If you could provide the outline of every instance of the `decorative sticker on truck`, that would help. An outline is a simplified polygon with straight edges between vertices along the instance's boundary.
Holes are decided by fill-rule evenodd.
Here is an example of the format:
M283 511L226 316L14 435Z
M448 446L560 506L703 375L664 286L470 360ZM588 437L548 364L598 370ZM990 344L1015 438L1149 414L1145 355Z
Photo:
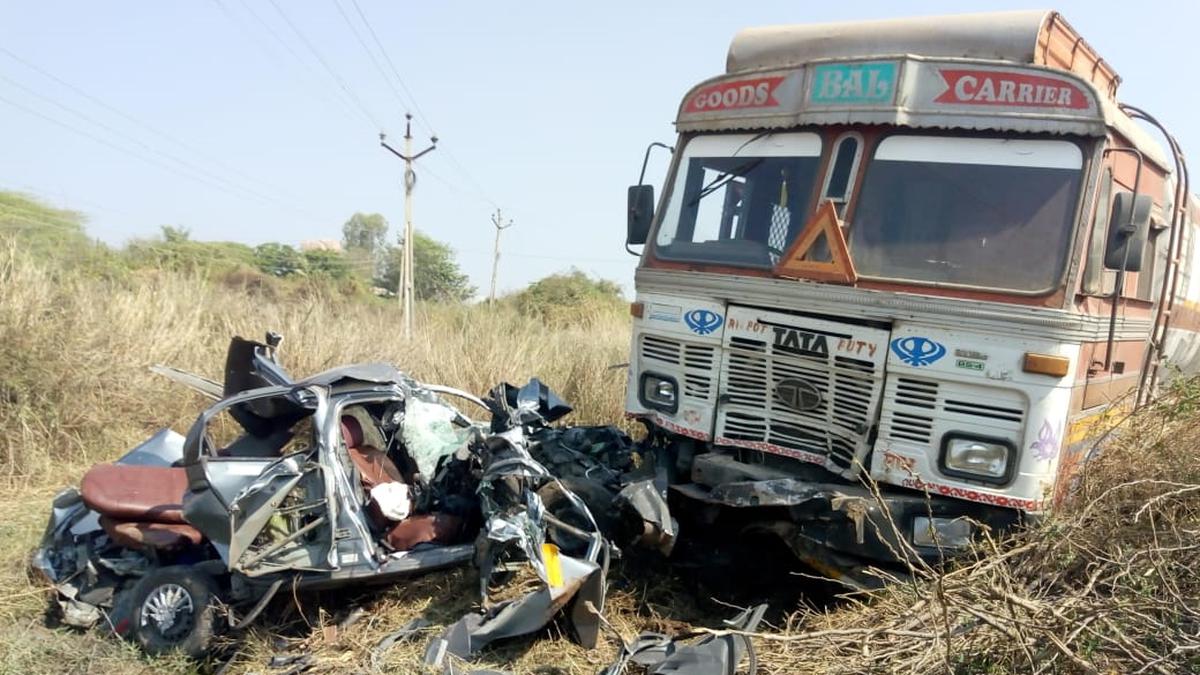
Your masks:
M929 366L942 358L947 352L946 347L940 343L924 337L916 336L908 336L894 339L891 343L891 350L899 357L901 361L911 366L918 367Z
M1047 419L1041 426L1038 436L1030 445L1030 449L1038 460L1045 461L1053 460L1058 455L1061 445L1060 438L1061 434L1052 427Z
M1086 109L1090 107L1089 98L1080 87L1067 80L1021 72L969 69L954 69L942 68L937 71L947 85L945 91L935 98L933 102L946 104L1070 109Z
M772 76L721 83L701 89L691 96L684 110L693 113L723 110L770 107L779 104L773 95L775 91L785 78L784 76Z
M691 331L699 335L707 335L713 333L723 324L724 320L721 315L713 311L706 309L694 309L684 314L684 321Z
M808 98L810 104L819 106L840 105L891 104L895 96L898 67L896 62L861 62L857 63L822 64L814 67L811 88Z

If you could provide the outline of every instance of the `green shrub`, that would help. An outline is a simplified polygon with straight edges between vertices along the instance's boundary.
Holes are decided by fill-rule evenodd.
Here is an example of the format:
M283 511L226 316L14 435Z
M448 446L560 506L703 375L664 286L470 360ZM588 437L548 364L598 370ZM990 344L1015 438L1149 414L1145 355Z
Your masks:
M514 303L521 314L538 319L550 325L586 325L592 323L598 318L623 313L627 307L619 285L612 281L591 277L581 271L573 269L569 272L550 275L532 283L524 290L510 296L509 301Z

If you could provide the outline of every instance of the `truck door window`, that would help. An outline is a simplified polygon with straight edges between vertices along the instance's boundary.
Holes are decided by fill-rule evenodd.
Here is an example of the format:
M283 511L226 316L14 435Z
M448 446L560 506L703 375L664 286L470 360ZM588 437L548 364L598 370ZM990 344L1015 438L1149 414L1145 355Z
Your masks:
M1061 276L1073 231L1081 183L1082 153L1077 144L1066 140L894 135L881 140L867 171L850 228L852 257L861 276L1026 292L1047 292L1056 286Z
M802 227L813 189L821 147L820 137L811 133L743 134L695 137L685 146L670 195L655 241L657 255L663 258L747 266L769 267L775 264Z
M849 133L841 136L835 143L828 168L822 193L823 199L833 202L841 216L845 216L845 206L848 201L862 151L862 138L857 134Z

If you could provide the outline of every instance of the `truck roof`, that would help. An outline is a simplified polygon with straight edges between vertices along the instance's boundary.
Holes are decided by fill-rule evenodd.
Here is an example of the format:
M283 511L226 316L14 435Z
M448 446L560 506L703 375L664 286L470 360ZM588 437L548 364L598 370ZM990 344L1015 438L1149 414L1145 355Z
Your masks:
M967 58L1040 65L1076 73L1093 84L1098 91L1114 99L1121 78L1055 10L1027 10L895 19L773 26L744 29L735 35L728 53L726 67L728 73L792 66L814 61L888 54L910 54L933 58Z
M1141 150L1148 160L1169 171L1168 159L1159 142L1122 111L1115 95L1122 78L1055 10L1035 10L749 28L736 33L728 51L725 73L696 85L683 99L675 124L680 131L725 131L853 122L942 129L996 129L1025 132L1103 136L1112 130ZM849 87L823 87L831 78L851 83Z

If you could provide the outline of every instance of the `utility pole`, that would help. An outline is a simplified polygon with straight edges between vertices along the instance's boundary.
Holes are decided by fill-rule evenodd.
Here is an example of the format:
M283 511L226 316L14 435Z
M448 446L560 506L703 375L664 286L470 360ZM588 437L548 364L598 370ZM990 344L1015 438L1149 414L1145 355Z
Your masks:
M400 278L399 301L401 305L404 327L404 337L411 340L413 331L412 305L413 297L413 252L414 246L413 233L412 210L413 191L416 183L416 175L413 169L414 160L436 149L437 137L431 135L431 146L414 155L412 151L411 114L406 114L405 152L401 153L387 144L383 133L379 134L381 146L405 162L404 186L405 190L405 225L402 252L402 266Z
M496 231L494 247L494 256L489 299L489 305L494 304L496 293L498 266L500 255L500 239L501 231L513 225L511 217L507 223L503 223L501 211L498 207L491 219Z

